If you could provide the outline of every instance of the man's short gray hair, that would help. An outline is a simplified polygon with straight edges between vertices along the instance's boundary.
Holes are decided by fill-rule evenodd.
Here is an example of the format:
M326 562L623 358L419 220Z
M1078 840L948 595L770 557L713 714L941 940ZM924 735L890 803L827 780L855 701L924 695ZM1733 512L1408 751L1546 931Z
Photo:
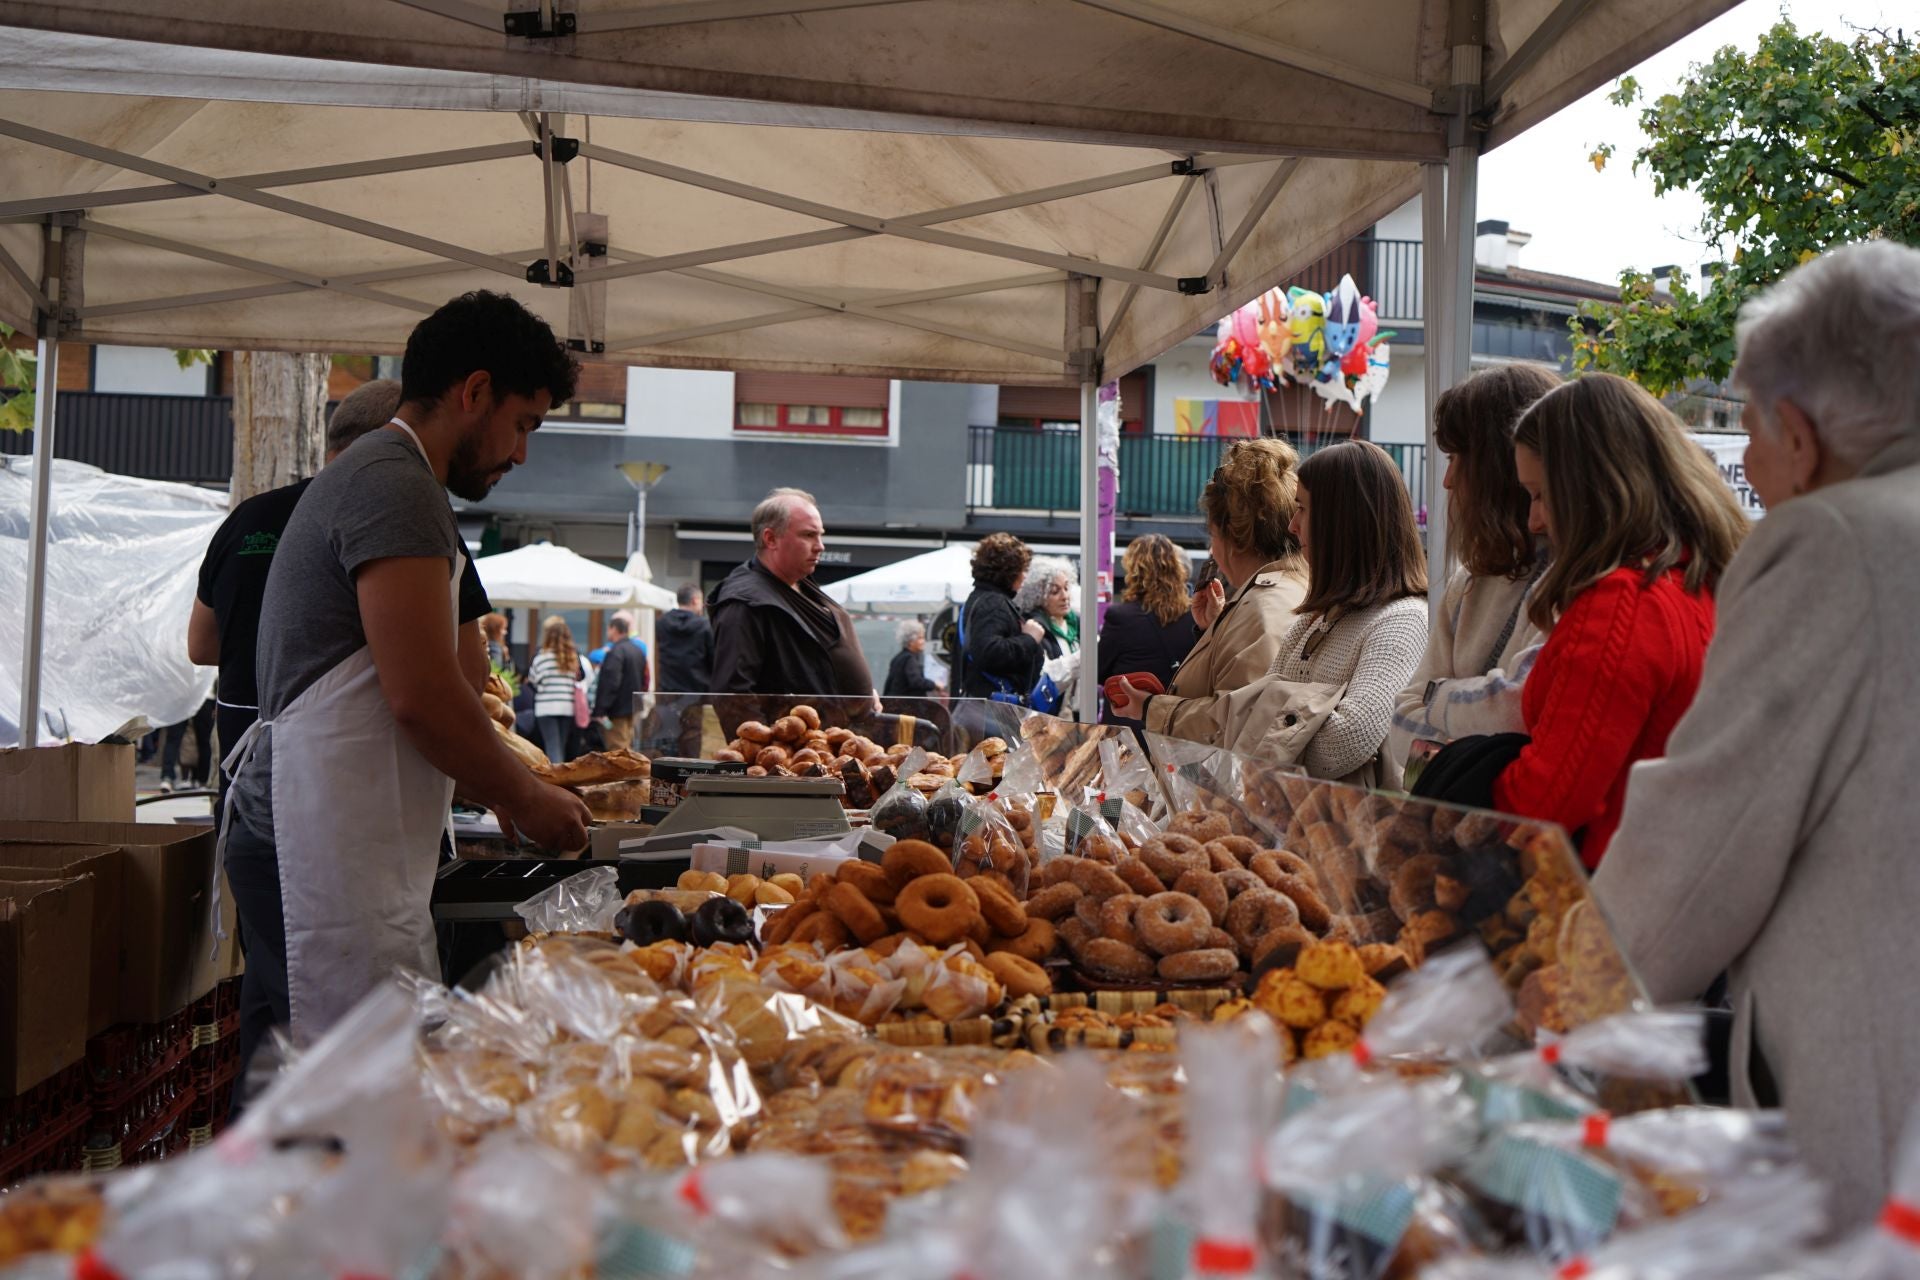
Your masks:
M1736 379L1758 411L1765 429L1776 430L1778 403L1791 401L1815 424L1823 446L1845 465L1856 468L1903 437L1920 430L1920 250L1880 239L1834 249L1793 270L1741 308L1737 326L1738 353Z
M399 406L401 394L401 383L393 379L376 379L363 384L344 398L335 409L326 429L325 453L330 456L343 451L364 435L383 426L393 418Z
M917 620L907 620L900 623L897 629L897 643L900 648L904 648L916 638L923 638L925 634L925 626Z
M704 594L698 582L688 581L682 583L676 593L676 602L683 608L691 605Z
M757 554L763 544L762 533L771 530L777 536L784 533L795 502L817 507L817 502L812 494L798 488L782 487L771 490L752 512L750 527L753 545Z
M635 628L635 616L631 611L623 609L613 613L608 620L609 627L618 627L624 635L631 636Z
M1025 581L1013 600L1016 610L1023 615L1039 610L1044 606L1051 583L1057 578L1064 577L1068 584L1070 611L1077 606L1077 578L1072 564L1063 558L1048 556L1034 556L1030 562Z

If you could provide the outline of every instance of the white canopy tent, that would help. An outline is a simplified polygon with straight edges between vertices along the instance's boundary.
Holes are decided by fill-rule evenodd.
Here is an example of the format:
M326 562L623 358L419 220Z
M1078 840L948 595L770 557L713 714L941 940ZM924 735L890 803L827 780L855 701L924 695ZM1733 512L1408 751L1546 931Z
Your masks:
M843 606L926 606L933 609L948 603L964 603L972 587L971 558L975 544L964 542L951 544L829 584L822 590Z
M617 609L631 607L661 610L674 608L672 593L590 560L566 548L543 542L474 560L475 567L491 601L499 608Z
M1080 386L1089 426L1098 382L1124 373L1311 262L1424 188L1430 396L1466 371L1476 156L1728 7L1733 0L1363 0L1331 7L1220 0L544 0L523 11L483 0L203 0L186 12L173 0L0 1L0 262L0 318L39 335L52 377L52 338L148 345L397 352L416 318L456 291L483 286L515 292L592 357L666 365ZM22 705L36 706L42 592L30 571ZM1083 561L1094 562L1095 485L1082 484ZM1435 547L1444 536L1443 493L1427 495ZM1095 575L1084 574L1083 616L1093 616ZM1095 431L1083 430L1085 473L1093 474Z

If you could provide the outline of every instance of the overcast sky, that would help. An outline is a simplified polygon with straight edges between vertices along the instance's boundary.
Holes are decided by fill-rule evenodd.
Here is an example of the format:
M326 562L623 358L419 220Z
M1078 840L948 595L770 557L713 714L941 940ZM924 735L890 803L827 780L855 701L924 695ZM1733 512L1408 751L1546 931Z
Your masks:
M1519 259L1520 266L1611 282L1628 266L1646 269L1673 262L1692 270L1711 256L1697 230L1701 205L1686 192L1655 197L1650 175L1633 173L1632 157L1645 140L1638 126L1638 108L1618 108L1605 100L1611 83L1483 157L1478 196L1479 218L1503 219L1534 237ZM1784 12L1803 31L1816 30L1847 39L1855 26L1920 27L1920 7L1911 0L1748 0L1633 70L1646 95L1656 96L1675 87L1691 65L1706 62L1718 48L1730 44L1749 51ZM1616 154L1603 173L1596 173L1586 157L1601 142L1613 142Z

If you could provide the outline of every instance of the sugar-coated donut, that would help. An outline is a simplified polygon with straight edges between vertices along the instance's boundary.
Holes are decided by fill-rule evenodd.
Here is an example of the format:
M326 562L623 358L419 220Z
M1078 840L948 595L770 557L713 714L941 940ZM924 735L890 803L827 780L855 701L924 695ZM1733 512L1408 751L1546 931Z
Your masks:
M1250 949L1252 972L1263 973L1271 969L1292 966L1296 961L1300 951L1316 941L1314 935L1300 925L1285 925L1257 937Z
M1232 870L1219 872L1219 878L1227 890L1230 899L1237 898L1240 894L1249 890L1265 889L1269 887L1259 876L1245 868L1236 868Z
M1274 885L1280 875L1287 874L1310 877L1314 874L1311 865L1298 855L1282 849L1272 849L1259 852L1248 864L1249 869L1270 885Z
M1157 970L1159 976L1169 981L1217 981L1233 977L1239 970L1239 961L1236 952L1230 949L1197 949L1165 956L1158 961Z
M1168 892L1148 898L1139 906L1135 925L1145 946L1157 955L1164 956L1200 948L1214 924L1207 908L1196 898L1186 893Z
M1272 881L1273 888L1293 900L1298 910L1302 926L1317 933L1324 933L1331 922L1331 913L1320 895L1308 880L1298 875L1282 873Z
M1174 816L1167 829L1173 833L1188 836L1202 843L1232 835L1231 825L1225 815L1200 811L1188 811Z
M1230 852L1223 848L1221 842L1215 841L1204 846L1210 867L1217 872L1243 868L1243 863Z
M1078 951L1078 958L1082 966L1095 976L1109 980L1141 982L1150 980L1155 975L1156 967L1154 958L1135 947L1104 937L1096 937L1086 942Z
M1115 874L1127 884L1130 890L1143 896L1149 896L1166 891L1168 886L1138 857L1130 857L1120 861L1115 867Z
M948 854L929 842L911 839L897 840L884 852L881 865L889 881L897 891L916 879L924 876L951 872L951 863Z
M1177 879L1172 888L1173 892L1186 894L1195 898L1206 908L1212 924L1219 925L1223 923L1230 903L1230 896L1220 875L1210 870L1190 870Z
M1231 902L1223 927L1233 936L1241 952L1251 958L1253 945L1259 938L1283 926L1297 926L1300 922L1297 908L1291 899L1271 889L1244 892Z
M947 946L967 936L981 918L978 896L964 881L948 872L917 877L896 898L895 907L904 926L936 946Z
M1211 863L1203 847L1175 848L1164 838L1157 838L1144 843L1138 855L1153 873L1165 883L1172 883L1188 870L1210 870Z
M1073 904L1072 917L1088 928L1096 936L1101 935L1103 931L1102 926L1103 906L1108 899L1084 895Z
M1070 953L1077 957L1081 949L1098 935L1070 914L1056 925L1056 934L1059 941L1066 945Z
M843 949L851 945L854 935L840 919L827 910L821 910L801 922L788 936L788 941L794 943L818 943L825 951L830 952Z
M897 890L881 865L856 859L841 864L836 873L836 881L840 884L850 884L871 901L877 904L890 904L895 901Z
M1045 919L1029 919L1026 930L1017 937L996 939L989 947L989 954L997 952L1008 952L1036 962L1044 960L1053 955L1058 943L1058 935L1053 924Z
M1089 860L1080 860L1071 872L1071 879L1087 896L1102 899L1130 891L1126 883L1107 865Z
M843 881L835 885L828 893L823 902L825 909L840 920L859 943L864 944L877 940L891 931L876 905L853 883Z
M1262 846L1251 838L1239 835L1226 835L1206 842L1209 848L1217 847L1235 858L1240 865L1245 866L1252 858L1262 851Z
M979 900L981 913L988 925L1001 937L1016 937L1024 933L1027 925L1027 913L1010 889L1003 884L982 876L967 881Z
M988 953L985 962L986 968L993 973L1011 997L1039 996L1051 994L1053 986L1051 977L1035 962L1011 952L1000 951Z
M1100 904L1098 926L1101 935L1137 947L1144 946L1134 921L1136 912L1147 899L1141 895L1129 893L1112 896Z
M1084 896L1078 886L1068 881L1041 889L1027 900L1025 908L1029 918L1056 921L1072 912L1075 904Z

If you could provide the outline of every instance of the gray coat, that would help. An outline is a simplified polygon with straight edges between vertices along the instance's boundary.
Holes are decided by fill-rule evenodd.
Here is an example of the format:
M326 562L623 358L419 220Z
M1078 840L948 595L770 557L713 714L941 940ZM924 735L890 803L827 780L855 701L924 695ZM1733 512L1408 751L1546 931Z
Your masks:
M1755 1068L1764 1061L1803 1153L1831 1187L1834 1222L1844 1227L1870 1219L1886 1195L1892 1152L1920 1088L1920 988L1915 985L1914 941L1920 900L1920 776L1920 437L1911 437L1875 458L1861 477L1784 502L1762 519L1720 584L1717 627L1696 701L1670 737L1666 758L1641 762L1632 772L1623 819L1593 888L1653 999L1663 1002L1695 999L1725 970L1735 1010L1733 1069L1736 1101L1753 1105Z

